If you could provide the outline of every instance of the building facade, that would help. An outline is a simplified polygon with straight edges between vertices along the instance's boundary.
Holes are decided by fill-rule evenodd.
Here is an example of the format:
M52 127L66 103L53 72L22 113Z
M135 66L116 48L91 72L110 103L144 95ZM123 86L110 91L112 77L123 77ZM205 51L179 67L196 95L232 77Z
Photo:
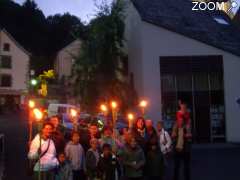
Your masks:
M74 63L74 57L78 56L80 52L81 45L81 41L77 39L62 49L57 53L57 56L55 62L55 66L54 68L56 73L58 77L58 79L67 78L71 75L72 69L72 67Z
M240 109L236 101L240 94L240 51L240 38L237 34L237 32L230 24L220 24L202 13L196 15L186 9L190 5L182 3L184 1L164 0L160 1L156 0L149 1L145 0L139 1L133 0L127 2L126 31L126 50L128 54L129 64L129 70L133 77L134 85L140 98L144 98L149 100L149 108L147 111L147 116L155 121L164 120L166 126L170 130L175 120L175 114L178 108L179 99L187 103L192 116L192 133L196 142L214 142L219 141L240 142L240 134L238 130L240 123L239 119ZM166 4L168 4L168 9L164 9ZM202 18L201 22L198 18Z
M11 106L15 104L20 105L22 97L27 90L28 77L29 71L29 67L30 55L22 46L17 43L14 39L7 31L3 29L4 30L0 30L0 95L1 105Z

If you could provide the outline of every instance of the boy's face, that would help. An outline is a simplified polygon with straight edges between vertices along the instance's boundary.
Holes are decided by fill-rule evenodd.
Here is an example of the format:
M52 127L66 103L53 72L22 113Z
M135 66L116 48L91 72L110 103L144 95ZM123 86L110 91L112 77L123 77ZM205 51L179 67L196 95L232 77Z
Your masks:
M66 160L64 159L66 159L64 154L60 154L58 157L59 162L62 163Z
M74 143L76 144L79 143L80 138L79 134L75 133L74 133L72 137L73 144Z
M112 151L111 150L110 148L104 148L103 152L104 156L105 157L106 157L110 156Z
M91 148L95 150L96 149L97 149L98 144L97 140L93 140L92 142L91 140Z

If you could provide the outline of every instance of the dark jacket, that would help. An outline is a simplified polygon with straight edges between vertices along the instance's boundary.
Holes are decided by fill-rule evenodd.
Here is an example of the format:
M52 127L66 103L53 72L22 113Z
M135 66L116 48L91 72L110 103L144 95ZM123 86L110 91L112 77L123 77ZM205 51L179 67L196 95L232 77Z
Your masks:
M148 150L146 160L146 167L145 165L146 175L149 177L163 177L164 167L163 155L162 154L160 149L158 148L154 150Z
M64 134L58 129L52 133L52 140L53 140L55 145L56 151L57 154L61 152L64 152L65 145L66 143L64 138Z
M91 149L89 149L86 154L86 170L87 176L90 178L88 179L93 179L97 177L97 158L94 153Z
M135 150L133 150L128 146L126 146L123 151L122 157L123 161L125 176L129 178L138 178L143 176L143 172L145 161L145 156L143 150L142 151L141 147L137 146ZM133 168L133 165L136 165L140 167L137 169Z
M112 155L108 157L104 157L103 154L102 154L98 163L98 175L101 180L115 180L117 177L119 180L120 174L120 166L118 161L115 155ZM115 176L117 175L118 177Z

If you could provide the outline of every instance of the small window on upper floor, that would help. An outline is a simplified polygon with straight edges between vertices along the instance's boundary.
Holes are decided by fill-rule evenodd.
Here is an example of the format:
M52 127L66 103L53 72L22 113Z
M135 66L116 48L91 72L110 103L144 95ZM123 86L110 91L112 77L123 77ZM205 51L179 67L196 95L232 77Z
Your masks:
M218 23L224 25L229 25L229 21L228 23L224 18L220 17L214 17L213 19Z
M9 69L13 68L12 67L12 60L11 56L7 56L3 55L4 56L0 56L0 68Z
M4 43L3 46L3 51L8 51L9 53L10 49L10 44L8 43Z

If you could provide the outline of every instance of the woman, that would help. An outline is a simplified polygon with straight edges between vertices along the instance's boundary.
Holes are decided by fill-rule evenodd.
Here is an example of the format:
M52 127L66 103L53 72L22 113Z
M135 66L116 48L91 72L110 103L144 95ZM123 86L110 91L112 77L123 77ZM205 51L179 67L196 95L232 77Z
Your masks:
M138 118L137 119L135 125L131 131L132 134L135 139L140 147L145 151L146 151L146 133L145 122L144 118L140 117Z
M32 178L38 180L39 174L41 178L41 180L54 180L54 175L55 169L58 165L58 161L56 157L56 149L53 140L50 139L53 129L53 125L50 123L45 123L42 129L40 134L37 134L31 143L30 148L28 155L28 159L35 161L34 170L33 168L34 174L34 178Z
M143 178L143 174L145 162L145 156L143 151L139 145L138 147L138 144L134 137L131 137L127 143L126 146L123 151L122 157L124 169L125 176L127 179L128 180L142 180Z

